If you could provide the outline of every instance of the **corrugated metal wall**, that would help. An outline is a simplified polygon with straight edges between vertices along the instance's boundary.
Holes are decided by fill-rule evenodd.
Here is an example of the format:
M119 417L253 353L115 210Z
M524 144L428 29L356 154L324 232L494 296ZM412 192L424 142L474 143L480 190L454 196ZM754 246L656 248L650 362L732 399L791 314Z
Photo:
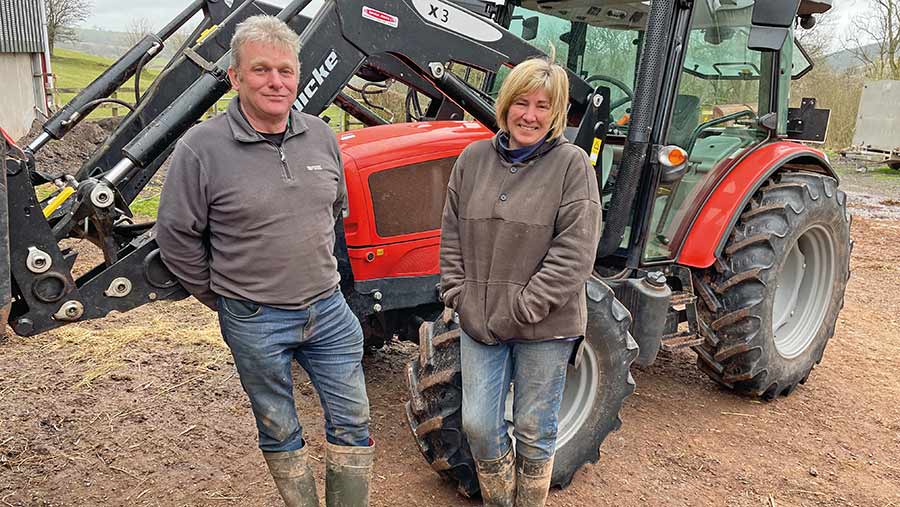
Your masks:
M0 53L38 53L44 51L44 47L41 26L41 11L39 2L44 0L0 0Z

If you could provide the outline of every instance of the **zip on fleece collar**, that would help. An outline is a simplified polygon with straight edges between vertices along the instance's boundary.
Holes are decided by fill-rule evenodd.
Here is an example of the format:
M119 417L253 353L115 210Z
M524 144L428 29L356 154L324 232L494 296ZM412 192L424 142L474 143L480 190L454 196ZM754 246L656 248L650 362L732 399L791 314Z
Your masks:
M249 143L266 141L249 123L240 111L239 97L235 96L230 102L226 112L226 116L234 138L236 141ZM293 136L301 134L309 129L301 113L291 107L290 115L284 139L286 141Z
M527 164L535 159L543 156L557 146L567 143L569 142L561 136L555 138L546 140L542 145L532 151L526 158L514 163L519 164ZM501 160L508 164L514 164L509 157L508 148L507 149L509 134L504 131L498 131L492 139L491 143Z

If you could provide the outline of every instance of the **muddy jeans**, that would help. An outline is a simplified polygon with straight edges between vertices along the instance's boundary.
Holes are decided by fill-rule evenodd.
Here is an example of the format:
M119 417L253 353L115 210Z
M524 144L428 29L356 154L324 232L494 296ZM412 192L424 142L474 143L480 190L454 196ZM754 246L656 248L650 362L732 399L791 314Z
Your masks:
M250 400L258 429L260 450L267 452L295 451L303 446L302 431L295 408L291 371L292 361L296 360L306 371L319 396L324 413L326 438L332 444L348 446L369 446L369 407L361 361L363 354L363 334L358 320L350 309L340 291L302 310L284 310L241 300L219 297L218 302L220 327L225 341L231 350L243 387Z
M496 459L506 454L511 444L504 412L510 383L514 383L513 416L513 435L516 439L516 454L532 460L546 460L553 455L556 443L558 414L565 384L567 366L575 341L555 341L485 345L474 340L461 330L460 344L462 381L462 412L463 426L474 458L480 460Z

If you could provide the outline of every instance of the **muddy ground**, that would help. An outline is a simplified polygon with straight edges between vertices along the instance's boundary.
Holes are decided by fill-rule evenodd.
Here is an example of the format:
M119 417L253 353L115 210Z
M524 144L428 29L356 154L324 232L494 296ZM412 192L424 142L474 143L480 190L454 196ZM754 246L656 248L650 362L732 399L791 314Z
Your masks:
M650 505L783 506L900 506L900 265L900 187L843 168L854 214L852 276L836 331L822 363L792 396L765 403L736 396L718 387L695 368L693 352L662 354L653 367L634 371L637 388L622 410L623 427L604 442L600 463L582 468L569 488L551 492L548 506ZM31 338L11 337L0 345L0 504L11 506L277 506L280 501L256 446L253 418L213 314L192 300L150 305L100 321L77 324ZM393 343L365 359L378 459L371 503L375 506L474 506L480 503L463 499L425 465L405 424L403 370L417 350L409 343ZM322 491L324 442L320 409L309 382L299 370L296 374L298 407Z

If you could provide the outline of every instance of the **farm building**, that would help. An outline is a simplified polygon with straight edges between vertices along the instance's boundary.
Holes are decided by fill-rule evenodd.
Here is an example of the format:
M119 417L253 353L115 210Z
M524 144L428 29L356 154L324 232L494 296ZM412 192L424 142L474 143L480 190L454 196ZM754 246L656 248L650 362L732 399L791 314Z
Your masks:
M16 140L27 133L34 119L47 114L50 88L50 62L49 58L45 8L43 0L0 0L0 69L2 69L2 93L0 93L0 126Z

